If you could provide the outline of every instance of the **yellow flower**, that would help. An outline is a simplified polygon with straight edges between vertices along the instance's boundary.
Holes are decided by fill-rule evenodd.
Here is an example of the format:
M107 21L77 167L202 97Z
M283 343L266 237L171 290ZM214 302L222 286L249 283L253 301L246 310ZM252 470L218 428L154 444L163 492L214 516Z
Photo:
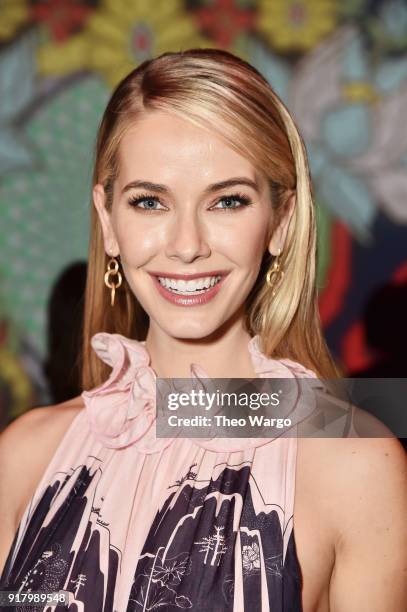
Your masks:
M33 392L32 386L27 374L13 354L5 348L0 348L0 369L2 382L6 384L11 392L11 403L9 416L14 418L20 415L29 407Z
M263 34L271 45L277 50L282 52L293 51L308 51L318 44L321 39L335 29L337 22L337 3L333 0L259 0L258 11L258 31Z
M28 9L26 0L0 0L0 40L7 40L13 37L21 25L28 21Z
M153 3L149 0L102 0L100 7L91 16L82 32L61 45L50 43L44 44L39 51L38 60L39 73L46 75L60 75L83 69L93 70L101 73L109 85L113 87L134 68L143 61L167 51L177 51L191 47L214 46L199 34L190 15L184 10L182 0L157 0Z

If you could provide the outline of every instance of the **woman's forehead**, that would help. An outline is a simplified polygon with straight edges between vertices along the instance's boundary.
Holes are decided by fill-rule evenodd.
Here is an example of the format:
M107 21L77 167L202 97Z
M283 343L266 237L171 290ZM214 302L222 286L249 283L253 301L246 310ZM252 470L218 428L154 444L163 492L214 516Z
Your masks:
M145 116L126 131L119 146L119 175L123 181L134 180L136 175L153 173L155 181L159 175L168 179L182 174L191 180L199 179L210 181L224 178L224 174L244 175L255 180L257 171L247 158L233 149L214 131L197 126L190 121L169 113L156 111Z

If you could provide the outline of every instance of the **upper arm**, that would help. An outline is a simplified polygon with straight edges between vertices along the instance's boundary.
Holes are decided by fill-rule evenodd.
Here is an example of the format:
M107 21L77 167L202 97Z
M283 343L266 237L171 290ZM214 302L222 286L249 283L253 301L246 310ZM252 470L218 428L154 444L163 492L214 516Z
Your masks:
M334 515L334 519L337 536L335 548L335 563L330 585L330 612L380 612L407 610L407 493L406 454L397 439L365 439L348 441L348 449L337 459L343 462L338 471L338 503Z
M0 571L2 570L9 550L17 528L17 517L19 509L27 497L34 480L36 472L39 468L38 459L39 452L35 452L34 438L31 434L36 430L39 421L43 415L43 409L33 409L24 414L11 423L0 435Z
M62 405L31 409L11 423L0 435L0 575L3 568L25 508L35 491L61 439L73 417L77 414L78 406L68 402Z

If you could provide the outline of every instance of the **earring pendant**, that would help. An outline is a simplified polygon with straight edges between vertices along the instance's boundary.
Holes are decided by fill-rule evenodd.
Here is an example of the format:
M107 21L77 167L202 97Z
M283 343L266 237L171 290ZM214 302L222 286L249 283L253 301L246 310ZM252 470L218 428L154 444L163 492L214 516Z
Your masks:
M284 272L281 268L281 265L279 260L281 252L280 248L278 253L272 265L268 271L266 277L266 281L269 286L273 289L272 295L275 296L276 292L276 288L282 281L284 276Z
M116 258L112 257L109 261L107 266L107 270L104 276L104 280L105 284L111 291L111 306L114 307L116 289L120 287L122 283L122 276L119 270L119 264ZM117 277L117 281L115 283L112 279L112 277Z

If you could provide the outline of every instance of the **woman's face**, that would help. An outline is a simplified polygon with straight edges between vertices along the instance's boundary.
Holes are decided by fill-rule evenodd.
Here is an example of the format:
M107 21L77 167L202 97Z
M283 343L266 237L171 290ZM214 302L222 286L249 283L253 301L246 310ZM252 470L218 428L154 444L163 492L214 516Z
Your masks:
M197 339L209 336L229 320L235 320L256 280L263 256L267 248L276 255L284 236L284 226L275 231L271 243L267 242L268 228L273 219L268 183L243 155L236 153L214 134L173 115L158 111L149 114L128 131L120 144L119 159L120 171L114 187L113 205L110 213L104 208L104 192L101 184L94 187L94 200L102 224L106 253L120 257L124 273L133 292L150 318L150 326L155 325L172 337ZM176 275L198 275L198 285L179 281ZM208 277L215 286L207 291Z

